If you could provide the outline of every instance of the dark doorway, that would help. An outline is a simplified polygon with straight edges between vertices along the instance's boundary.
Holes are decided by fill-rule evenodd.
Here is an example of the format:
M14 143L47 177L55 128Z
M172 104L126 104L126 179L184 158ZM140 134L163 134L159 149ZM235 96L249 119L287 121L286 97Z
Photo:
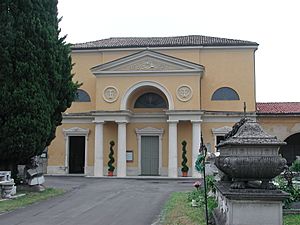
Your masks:
M84 172L85 152L85 136L69 136L69 173L78 174L83 174Z
M281 147L279 151L279 152L287 161L288 166L290 166L296 158L296 156L300 156L300 133L299 133L292 135L285 139L285 142L287 142L287 145Z

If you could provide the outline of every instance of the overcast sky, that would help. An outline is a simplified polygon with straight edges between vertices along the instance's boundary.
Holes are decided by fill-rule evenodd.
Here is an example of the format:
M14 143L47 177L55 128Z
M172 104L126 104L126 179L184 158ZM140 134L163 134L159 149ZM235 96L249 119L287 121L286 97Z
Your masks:
M63 34L68 34L67 41L73 43L92 41L112 37L141 37L195 35L202 35L238 39L258 42L260 44L256 53L256 73L257 101L261 102L270 101L300 101L300 73L298 67L300 63L300 0L294 0L191 0L92 0L59 0L58 10L63 19L60 25Z

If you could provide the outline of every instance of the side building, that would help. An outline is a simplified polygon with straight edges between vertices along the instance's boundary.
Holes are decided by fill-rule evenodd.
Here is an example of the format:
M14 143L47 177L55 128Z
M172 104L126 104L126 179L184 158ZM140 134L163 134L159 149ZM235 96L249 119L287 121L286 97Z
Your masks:
M279 152L283 157L287 159L287 164L290 166L297 157L300 157L300 102L269 102L265 103L257 103L257 120L262 126L267 133L277 136L280 140L284 141L288 144L281 147Z
M233 124L244 116L244 101L247 106L247 116L256 119L255 72L255 52L258 46L255 42L203 36L181 36L179 37L140 38L113 38L73 45L72 52L74 79L82 83L76 100L63 116L63 125L57 128L56 137L48 149L48 165L47 170L49 174L70 174L74 173L100 177L107 175L107 169L110 141L115 141L115 175L119 177L143 175L176 177L181 175L182 147L181 143L185 140L187 144L187 164L190 168L187 175L195 177L199 174L194 169L194 163L197 157L200 144L200 135L203 134L203 139L210 152L215 152L215 146L231 128Z

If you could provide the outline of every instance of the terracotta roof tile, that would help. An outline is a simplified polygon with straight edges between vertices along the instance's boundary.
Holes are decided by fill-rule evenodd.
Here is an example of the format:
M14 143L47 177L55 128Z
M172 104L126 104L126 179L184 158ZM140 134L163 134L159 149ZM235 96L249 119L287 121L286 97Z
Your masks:
M195 46L254 46L254 47L259 45L255 42L241 40L222 38L215 37L196 35L192 35L188 36L163 37L125 37L111 38L94 41L90 42L74 44L70 47L74 50L77 49L96 49L101 48L99 49L118 48L127 48L150 47L172 47Z
M264 103L257 103L256 105L257 113L260 114L300 114L300 102L266 102Z

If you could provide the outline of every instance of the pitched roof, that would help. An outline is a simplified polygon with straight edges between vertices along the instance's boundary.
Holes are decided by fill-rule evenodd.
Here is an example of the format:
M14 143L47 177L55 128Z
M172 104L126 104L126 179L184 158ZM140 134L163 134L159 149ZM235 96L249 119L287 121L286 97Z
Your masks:
M266 102L264 103L256 103L257 114L300 114L300 102Z
M98 49L121 48L128 48L151 47L176 47L199 46L251 46L255 47L259 45L255 42L241 40L222 38L206 36L196 35L192 35L188 36L163 37L127 37L111 38L94 41L90 42L73 44L71 47L73 50L84 49Z

